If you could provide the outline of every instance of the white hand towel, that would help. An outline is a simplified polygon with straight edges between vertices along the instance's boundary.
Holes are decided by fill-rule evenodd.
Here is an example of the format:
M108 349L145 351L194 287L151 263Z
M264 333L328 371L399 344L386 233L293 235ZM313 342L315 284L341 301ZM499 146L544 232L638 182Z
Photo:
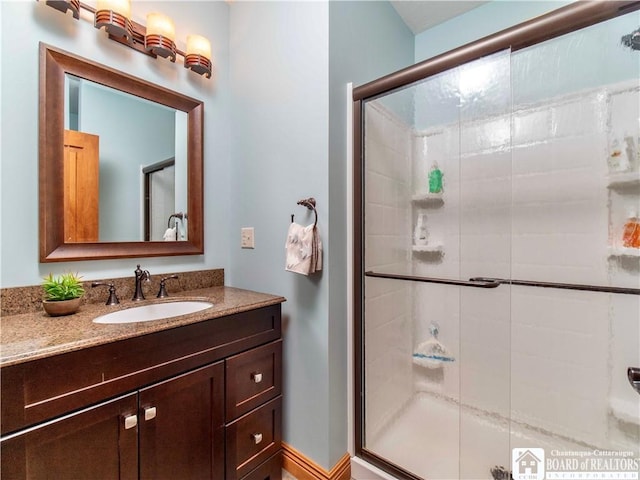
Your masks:
M172 228L168 228L165 232L163 236L163 240L166 241L176 241L176 227Z
M291 223L288 232L285 246L286 252L286 261L285 270L305 275L308 275L322 269L322 247L317 226L311 225L304 227L296 223Z

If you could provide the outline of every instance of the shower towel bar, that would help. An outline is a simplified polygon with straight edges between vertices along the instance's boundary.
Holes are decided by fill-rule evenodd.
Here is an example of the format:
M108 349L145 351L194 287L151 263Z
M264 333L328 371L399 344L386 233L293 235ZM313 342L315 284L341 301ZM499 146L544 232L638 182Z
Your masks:
M467 281L450 279L427 277L395 274L379 273L371 271L367 271L364 275L369 277L404 280L440 284L481 288L495 288L502 284L508 284L512 285L575 290L609 293L613 293L635 295L640 295L640 288L615 287L590 285L529 281L482 277L473 277Z

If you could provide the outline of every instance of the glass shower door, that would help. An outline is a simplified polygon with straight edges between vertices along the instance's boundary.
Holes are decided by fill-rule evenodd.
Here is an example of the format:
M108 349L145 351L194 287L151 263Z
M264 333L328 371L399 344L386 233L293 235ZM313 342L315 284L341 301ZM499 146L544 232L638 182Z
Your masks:
M516 52L512 55L513 112L512 279L597 287L591 291L512 285L511 313L511 457L509 465L515 479L541 478L638 479L640 450L640 399L627 380L627 368L640 364L640 249L622 246L623 228L630 212L640 209L639 139L640 135L640 51L627 47L620 40L640 26L640 14L636 11ZM636 289L630 292L608 293L607 287Z
M486 432L469 421L481 411L488 414L486 422L493 424L497 415L509 418L509 287L470 278L480 276L510 278L510 105L509 54L508 50L435 76L364 104L364 283L363 380L363 448L374 457L395 465L406 478L490 478L491 467L504 461L509 446L509 428L494 428L491 445L477 438Z
M506 51L460 66L460 276L467 279L482 277L504 279L511 279L512 223L512 192L511 51ZM510 367L511 345L511 288L507 283L492 289L464 288L460 289L460 427L459 478L468 480L491 479L509 460L510 402L511 371Z
M363 247L364 251L361 428L363 457L404 479L637 480L640 475L640 318L640 233L635 241L634 222L640 211L640 49L625 41L640 26L640 14L636 11L515 52L503 51L363 102Z

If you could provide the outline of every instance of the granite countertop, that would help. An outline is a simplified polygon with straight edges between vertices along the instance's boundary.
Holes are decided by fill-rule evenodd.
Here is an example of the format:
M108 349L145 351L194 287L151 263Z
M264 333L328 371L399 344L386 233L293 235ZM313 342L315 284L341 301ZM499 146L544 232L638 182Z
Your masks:
M0 368L37 359L117 341L245 311L277 304L285 301L284 297L229 287L217 286L206 288L179 292L164 300L153 299L137 302L126 300L115 306L107 306L103 304L84 304L76 314L60 317L50 317L44 311L4 316L0 320ZM174 300L204 300L212 302L214 306L198 312L168 319L124 324L96 324L91 321L101 315L131 307Z

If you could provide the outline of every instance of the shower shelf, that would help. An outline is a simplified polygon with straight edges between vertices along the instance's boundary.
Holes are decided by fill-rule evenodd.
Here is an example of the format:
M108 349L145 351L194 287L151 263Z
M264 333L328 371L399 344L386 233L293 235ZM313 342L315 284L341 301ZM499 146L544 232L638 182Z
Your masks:
M640 249L636 248L620 247L608 247L608 257L636 257L640 258Z
M412 251L418 253L425 253L442 254L443 252L443 246L440 244L436 244L432 245L413 245L412 247Z
M416 203L434 205L438 205L443 203L444 201L442 192L438 193L427 193L419 194L412 196L412 202Z
M625 173L621 173L615 174L610 175L607 179L608 180L607 184L608 188L619 188L635 186L640 186L640 172L629 172Z

